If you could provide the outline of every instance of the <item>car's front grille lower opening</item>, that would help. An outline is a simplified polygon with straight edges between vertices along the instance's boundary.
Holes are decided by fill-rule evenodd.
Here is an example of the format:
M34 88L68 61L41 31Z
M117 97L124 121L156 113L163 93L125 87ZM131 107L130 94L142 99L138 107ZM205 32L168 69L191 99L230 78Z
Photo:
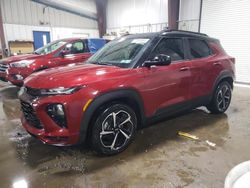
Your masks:
M2 64L0 64L0 72L6 72L6 71L8 67L8 65Z
M27 91L26 90L27 94L28 94L34 97L38 97L42 94L41 93L40 89L37 89L26 87Z
M29 103L22 101L21 102L21 108L24 116L27 122L31 124L30 125L38 129L42 129L43 127L40 121L37 117L32 107Z

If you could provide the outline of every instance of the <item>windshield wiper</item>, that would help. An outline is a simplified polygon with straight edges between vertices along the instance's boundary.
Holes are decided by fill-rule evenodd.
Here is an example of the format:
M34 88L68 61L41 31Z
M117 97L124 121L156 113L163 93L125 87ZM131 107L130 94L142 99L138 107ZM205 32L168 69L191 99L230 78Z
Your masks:
M86 63L92 64L99 65L101 64L97 61L90 61Z
M88 62L92 64L102 65L106 65L113 66L112 64L104 62L92 61Z
M33 54L40 55L38 52L34 51Z

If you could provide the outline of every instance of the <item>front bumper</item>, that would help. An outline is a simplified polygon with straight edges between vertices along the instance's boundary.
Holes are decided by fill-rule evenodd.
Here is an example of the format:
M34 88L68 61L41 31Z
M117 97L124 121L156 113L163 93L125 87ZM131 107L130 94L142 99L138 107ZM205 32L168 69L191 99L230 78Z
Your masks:
M52 145L63 146L72 145L76 143L74 140L75 138L79 136L78 134L74 135L75 134L70 134L68 130L63 129L59 129L51 132L47 132L46 129L47 128L42 129L38 129L34 128L31 124L28 123L24 117L25 116L22 116L21 121L24 128L25 128L28 133L42 141L44 143Z
M81 93L80 91L70 95L52 96L36 98L32 97L26 93L19 95L21 102L29 103L36 116L39 120L41 124L42 128L38 128L28 120L23 114L21 119L23 127L33 136L39 139L44 143L52 145L64 146L77 144L79 140L80 134L80 128L81 120L84 114L82 110L83 106L86 101L81 97ZM47 106L54 103L59 103L64 105L67 122L67 128L63 128L56 124L47 113Z
M21 86L23 85L23 80L31 74L32 74L33 71L30 69L26 67L22 68L21 68L12 67L8 68L7 72L6 79L14 85Z

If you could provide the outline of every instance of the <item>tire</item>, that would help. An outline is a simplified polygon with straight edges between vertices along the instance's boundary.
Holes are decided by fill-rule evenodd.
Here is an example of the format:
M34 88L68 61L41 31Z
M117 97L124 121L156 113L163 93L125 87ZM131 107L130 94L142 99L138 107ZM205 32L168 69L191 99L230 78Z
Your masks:
M224 113L228 108L230 104L232 95L232 88L230 84L227 81L223 81L219 83L213 95L212 99L210 103L207 107L207 108L211 113L216 114Z
M137 126L137 120L135 112L127 105L123 104L116 103L109 106L105 108L103 108L93 123L92 127L91 136L91 145L94 151L95 151L99 154L106 155L112 155L117 154L125 150L134 138Z

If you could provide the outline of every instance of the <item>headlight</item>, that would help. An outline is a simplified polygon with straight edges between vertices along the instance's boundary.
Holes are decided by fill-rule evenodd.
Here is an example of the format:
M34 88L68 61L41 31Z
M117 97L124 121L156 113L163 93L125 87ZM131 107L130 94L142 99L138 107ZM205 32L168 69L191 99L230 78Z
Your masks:
M41 95L65 95L75 93L77 91L78 91L84 87L85 86L78 86L74 87L68 88L61 87L50 89L41 89Z
M35 61L36 60L20 60L22 61L18 61L10 64L11 67L26 67Z

